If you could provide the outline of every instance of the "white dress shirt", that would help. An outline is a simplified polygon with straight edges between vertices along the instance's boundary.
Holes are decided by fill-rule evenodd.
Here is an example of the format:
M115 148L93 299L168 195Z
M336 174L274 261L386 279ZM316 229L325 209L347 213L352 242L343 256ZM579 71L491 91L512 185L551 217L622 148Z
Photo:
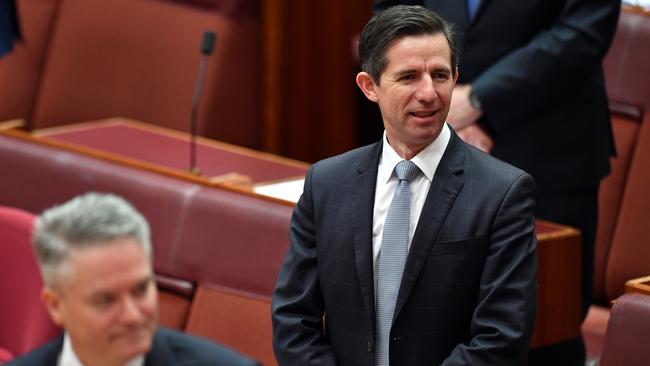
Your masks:
M386 133L384 130L382 154L379 161L376 185L373 218L373 263L375 283L376 287L378 257L382 241L384 224L398 181L394 173L395 166L404 159L399 156L387 141ZM451 137L449 127L446 123L437 138L410 160L417 165L421 172L410 184L411 196L408 248L410 249L412 239L429 189L437 168Z
M74 351L72 347L70 338L67 332L64 334L64 338L62 350L59 356L57 366L85 366L77 356ZM133 359L125 364L125 366L144 366L144 354Z

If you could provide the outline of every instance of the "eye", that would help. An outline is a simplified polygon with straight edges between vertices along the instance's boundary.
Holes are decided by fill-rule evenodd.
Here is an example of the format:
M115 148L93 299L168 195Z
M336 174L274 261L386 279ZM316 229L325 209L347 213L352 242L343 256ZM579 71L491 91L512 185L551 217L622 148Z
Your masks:
M102 293L104 294L99 294L94 298L93 302L96 307L101 308L107 308L115 302L115 298L112 294L106 293Z
M435 80L444 81L448 80L449 78L449 74L445 72L435 72L433 76Z
M136 297L142 297L146 295L148 291L149 287L150 281L146 281L140 284L133 289L132 294Z

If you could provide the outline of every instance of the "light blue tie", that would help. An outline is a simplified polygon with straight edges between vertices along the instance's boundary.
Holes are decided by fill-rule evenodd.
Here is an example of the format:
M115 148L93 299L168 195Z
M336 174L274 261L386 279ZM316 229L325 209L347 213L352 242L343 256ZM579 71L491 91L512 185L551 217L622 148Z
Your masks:
M467 0L467 4L468 14L470 20L474 20L473 19L480 4L480 1L482 0Z
M416 177L420 170L412 161L400 161L395 168L395 173L399 181L389 208L384 225L383 234L378 261L377 276L377 300L376 323L377 332L376 355L376 366L389 366L389 338L396 301L408 252L408 248L410 209L410 182Z

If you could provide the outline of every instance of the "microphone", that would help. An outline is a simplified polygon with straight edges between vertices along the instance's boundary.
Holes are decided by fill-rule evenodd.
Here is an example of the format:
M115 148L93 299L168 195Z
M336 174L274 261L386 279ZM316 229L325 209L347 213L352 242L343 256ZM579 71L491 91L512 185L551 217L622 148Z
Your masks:
M216 34L211 31L206 31L203 35L200 47L201 59L193 96L191 110L190 130L191 135L190 144L190 173L196 175L201 175L201 171L196 162L196 147L197 125L198 110L203 81L205 77L205 71L207 63L207 59L213 50L216 42Z

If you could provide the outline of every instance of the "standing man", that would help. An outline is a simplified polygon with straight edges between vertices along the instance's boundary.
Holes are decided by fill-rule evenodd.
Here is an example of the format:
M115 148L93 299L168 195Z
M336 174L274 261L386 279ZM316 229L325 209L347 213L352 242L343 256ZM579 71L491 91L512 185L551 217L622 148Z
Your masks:
M368 99L379 104L385 132L381 141L314 164L307 173L304 190L292 216L289 250L278 278L272 306L275 353L280 365L522 365L525 361L534 318L536 265L533 208L534 182L528 174L465 144L445 122L458 75L456 43L449 25L435 13L421 7L397 6L375 16L367 23L360 37L359 51L363 70L357 76L357 83Z
M455 25L461 50L459 86L455 90L448 121L466 141L530 173L537 184L535 216L578 228L582 236L582 311L585 316L592 300L594 249L598 210L597 203L600 180L610 172L609 159L614 150L602 63L612 41L620 11L620 0L375 0L375 10L380 11L396 4L419 4L437 12ZM532 352L531 364L547 365L559 360L568 365L584 365L584 349L581 339L542 351L551 359L535 360L539 352Z
M152 266L152 250L149 235L149 228L143 216L128 203L117 196L90 193L78 197L62 205L47 210L37 219L33 239L45 286L42 292L42 298L53 321L64 328L65 333L58 339L7 364L13 366L88 366L228 365L253 366L257 363L214 343L171 330L157 327L157 293Z

